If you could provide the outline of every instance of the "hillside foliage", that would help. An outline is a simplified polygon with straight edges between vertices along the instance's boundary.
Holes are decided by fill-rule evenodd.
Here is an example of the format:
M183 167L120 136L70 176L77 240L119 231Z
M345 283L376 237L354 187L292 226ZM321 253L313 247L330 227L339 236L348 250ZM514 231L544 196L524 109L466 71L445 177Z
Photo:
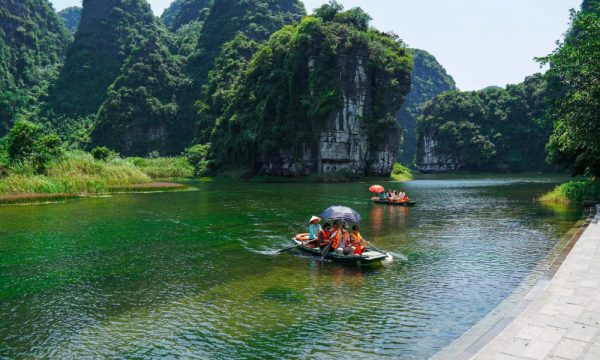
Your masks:
M73 33L77 31L79 24L81 16L81 8L76 6L72 6L64 9L58 12L58 14L64 22L66 27Z
M37 107L41 98L46 94L48 87L58 74L58 70L64 58L67 47L71 39L71 35L64 25L47 0L3 0L0 7L0 136L5 135L15 121L19 118L28 118Z
M417 163L423 158L424 136L435 139L437 153L448 155L459 163L463 164L462 168L467 170L508 172L542 170L547 169L545 146L552 131L552 124L544 119L547 108L545 100L547 89L546 81L542 75L538 74L528 78L521 84L508 86L504 89L494 88L479 91L463 92L451 92L440 95L426 105L418 124L418 136Z

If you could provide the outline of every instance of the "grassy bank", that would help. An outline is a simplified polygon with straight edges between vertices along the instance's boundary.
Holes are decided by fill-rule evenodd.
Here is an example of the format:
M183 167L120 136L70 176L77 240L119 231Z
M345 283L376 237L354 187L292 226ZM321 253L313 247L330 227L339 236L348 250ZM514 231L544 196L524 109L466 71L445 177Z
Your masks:
M540 201L555 204L569 206L578 206L584 201L588 200L593 201L600 201L600 181L596 181L589 179L575 179L559 185L553 190L540 198Z
M176 178L192 177L194 174L194 170L185 157L170 157L148 158L133 157L126 160L149 176L155 179Z
M391 178L396 181L409 181L413 180L413 175L409 169L401 164L397 163L393 165L393 167L391 175Z
M117 157L105 160L96 160L91 154L81 151L72 151L66 153L58 159L51 161L47 166L45 174L40 174L28 163L14 164L8 168L7 174L0 178L0 202L6 203L41 200L53 198L42 194L53 194L61 199L74 195L90 195L121 191L154 191L164 189L177 189L184 186L175 184L154 182L154 178L181 177L191 176L191 167L183 164L184 158L128 159L124 159Z

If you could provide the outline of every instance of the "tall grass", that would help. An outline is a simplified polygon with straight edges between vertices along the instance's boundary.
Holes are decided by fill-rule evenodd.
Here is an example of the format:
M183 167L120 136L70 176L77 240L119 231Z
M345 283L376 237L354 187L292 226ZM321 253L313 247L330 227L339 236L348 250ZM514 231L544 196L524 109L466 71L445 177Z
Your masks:
M585 200L600 201L600 182L589 179L577 179L559 185L553 190L540 198L541 201L561 205L579 205Z
M151 177L160 179L171 178L192 177L194 174L194 170L185 157L181 156L182 157L170 157L148 158L133 157L126 160L140 169L145 173Z
M106 162L95 160L90 154L80 151L69 152L61 159L49 164L46 175L37 175L29 165L23 164L13 166L8 177L0 179L0 193L48 193L93 194L107 192L112 188L123 187L134 184L148 183L152 181L150 177L132 164L122 159L116 159Z

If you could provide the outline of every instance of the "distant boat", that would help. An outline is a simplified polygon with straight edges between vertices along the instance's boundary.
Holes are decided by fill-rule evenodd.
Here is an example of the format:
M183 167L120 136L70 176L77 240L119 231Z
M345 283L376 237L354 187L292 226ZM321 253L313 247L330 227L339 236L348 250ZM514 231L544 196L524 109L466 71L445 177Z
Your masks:
M411 200L402 202L390 201L387 199L381 199L377 197L373 197L372 199L371 197L371 201L375 203L389 205L398 206L411 207L415 206L418 202Z

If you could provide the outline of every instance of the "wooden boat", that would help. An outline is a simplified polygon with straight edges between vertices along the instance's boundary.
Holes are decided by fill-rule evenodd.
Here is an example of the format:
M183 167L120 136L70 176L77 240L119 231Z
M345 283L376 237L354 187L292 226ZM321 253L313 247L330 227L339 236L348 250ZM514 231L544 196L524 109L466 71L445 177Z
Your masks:
M338 255L331 252L326 255L325 258L334 262L347 265L357 265L362 266L379 264L392 256L387 253L369 250L361 255ZM297 248L302 251L320 258L321 256L321 249L314 243L306 243L297 239L301 238L298 236L303 234L298 234L292 241L297 245L301 245Z
M403 202L392 202L386 199L382 200L377 197L373 197L372 199L371 197L371 201L375 203L388 205L399 206L412 207L416 205L416 201L411 200Z

